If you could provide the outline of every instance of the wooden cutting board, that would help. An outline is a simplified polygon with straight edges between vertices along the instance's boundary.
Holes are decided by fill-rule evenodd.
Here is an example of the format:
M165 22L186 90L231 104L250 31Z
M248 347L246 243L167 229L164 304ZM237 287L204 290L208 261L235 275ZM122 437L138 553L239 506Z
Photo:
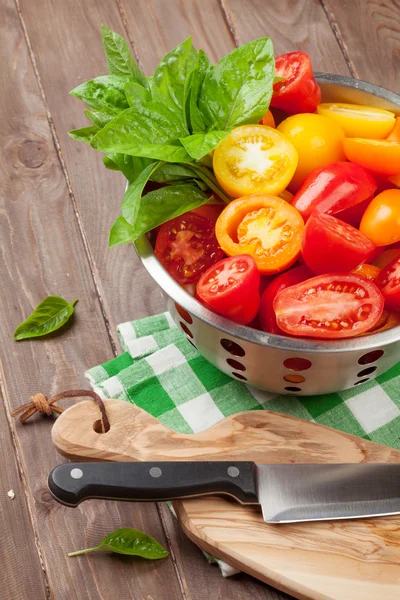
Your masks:
M400 516L361 520L272 525L264 523L260 511L221 498L203 497L174 503L178 518L187 535L199 546L236 567L300 599L329 600L400 600ZM260 463L279 463L400 462L400 452L329 428L289 416L267 411L254 411L242 413L227 418L206 431L193 435L179 434L168 429L144 411L123 401L106 399L105 403L111 426L110 431L104 434L100 433L98 407L91 401L80 402L63 413L56 421L52 431L53 442L60 453L75 460L146 461L213 460L250 460Z

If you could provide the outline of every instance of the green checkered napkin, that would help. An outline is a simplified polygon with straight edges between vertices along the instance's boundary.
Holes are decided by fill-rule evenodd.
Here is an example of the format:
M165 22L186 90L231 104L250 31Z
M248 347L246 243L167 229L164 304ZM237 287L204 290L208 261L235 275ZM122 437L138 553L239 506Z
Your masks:
M309 397L290 397L261 391L230 378L204 359L176 326L169 312L119 325L117 331L124 353L104 364L91 369L85 374L93 388L101 397L121 399L133 403L147 411L173 430L186 433L196 433L209 427L225 417L242 411L267 409L289 414L309 420L400 449L400 363L385 373L359 387L333 394Z

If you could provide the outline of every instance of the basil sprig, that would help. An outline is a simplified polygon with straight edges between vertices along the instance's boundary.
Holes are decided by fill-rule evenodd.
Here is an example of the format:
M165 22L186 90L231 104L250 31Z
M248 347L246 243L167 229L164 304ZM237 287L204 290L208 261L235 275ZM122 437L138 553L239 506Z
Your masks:
M164 558L168 556L168 552L151 536L133 528L121 528L104 537L97 546L69 553L68 556L72 557L96 551L103 550L109 551L124 555L139 556L143 558L152 560Z
M70 93L83 100L92 110L84 111L92 125L69 132L74 139L88 143L94 148L108 155L103 159L107 168L122 171L130 184L122 203L122 214L112 226L109 242L110 246L134 241L141 235L175 216L197 207L207 201L206 191L212 191L226 203L231 200L218 183L212 170L210 154L233 128L243 124L258 123L269 107L274 79L275 66L272 42L268 37L253 41L234 50L214 66L203 51L194 49L191 37L172 50L161 60L152 77L145 77L130 52L128 44L122 37L103 26L102 35L109 73L79 85ZM161 190L143 195L148 180L169 185Z

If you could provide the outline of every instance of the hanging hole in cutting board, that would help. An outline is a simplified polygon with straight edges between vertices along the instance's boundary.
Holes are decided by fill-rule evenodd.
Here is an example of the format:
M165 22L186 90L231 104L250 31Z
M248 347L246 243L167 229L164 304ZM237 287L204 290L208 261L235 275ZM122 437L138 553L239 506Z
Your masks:
M102 429L102 424L100 418L93 423L93 429L96 433L100 434L104 433Z

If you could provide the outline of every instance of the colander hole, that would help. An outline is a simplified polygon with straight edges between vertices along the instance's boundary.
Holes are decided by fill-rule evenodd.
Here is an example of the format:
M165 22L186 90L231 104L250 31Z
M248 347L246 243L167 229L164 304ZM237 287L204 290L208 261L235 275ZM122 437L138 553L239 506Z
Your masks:
M376 366L372 366L365 369L364 369L357 374L357 377L364 377L371 374L372 373L377 370L377 368Z
M354 383L355 386L358 385L362 384L370 380L370 378L366 378L362 379Z
M245 365L244 365L240 362L234 359L229 358L227 359L226 360L227 364L233 368L239 371L245 371L246 369Z
M184 308L177 304L175 304L175 307L177 311L181 318L189 324L193 324L193 320L190 314Z
M359 358L358 362L361 366L362 365L368 364L376 361L383 356L384 352L383 350L375 350L370 352L369 352Z
M301 371L309 369L312 365L311 361L310 360L298 357L287 358L283 363L283 365L287 368L294 371Z
M305 377L301 376L303 375L292 374L288 374L283 377L284 380L291 383L302 383L305 381Z
M233 355L241 357L245 356L245 350L237 343L231 340L223 338L220 341L221 346L228 352Z
M232 372L232 375L238 379L242 380L247 381L247 378L243 375L240 373Z
M297 392L302 391L301 388L292 386L288 386L284 388L287 391L293 392Z
M197 351L197 347L196 346L188 336L187 340Z
M192 333L185 323L181 322L179 323L181 328L186 334L187 335L191 338L193 338L193 334Z

